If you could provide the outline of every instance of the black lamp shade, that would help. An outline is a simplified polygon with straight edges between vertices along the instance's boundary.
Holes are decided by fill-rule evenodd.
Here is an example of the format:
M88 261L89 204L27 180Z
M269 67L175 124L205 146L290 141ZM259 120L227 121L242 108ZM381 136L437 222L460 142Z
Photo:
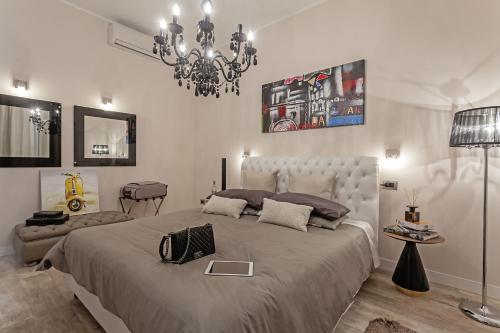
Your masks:
M491 107L487 107L477 108L461 111L455 114L450 140L450 147L476 147L500 145L500 106L495 106Z

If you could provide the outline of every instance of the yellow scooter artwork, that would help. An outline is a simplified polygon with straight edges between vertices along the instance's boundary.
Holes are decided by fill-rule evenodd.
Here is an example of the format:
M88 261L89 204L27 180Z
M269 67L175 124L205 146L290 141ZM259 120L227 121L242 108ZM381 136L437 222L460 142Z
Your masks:
M79 212L82 208L87 206L87 202L84 199L84 194L83 181L81 177L80 178L80 173L62 173L66 176L65 183L65 196L68 209L73 212Z

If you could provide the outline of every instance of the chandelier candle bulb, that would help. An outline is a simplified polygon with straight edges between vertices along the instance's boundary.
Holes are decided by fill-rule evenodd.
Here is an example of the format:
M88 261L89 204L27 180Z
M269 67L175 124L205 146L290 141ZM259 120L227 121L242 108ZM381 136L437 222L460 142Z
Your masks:
M210 1L205 1L203 5L203 9L206 15L210 15L212 11L212 5Z
M176 2L173 6L173 14L175 18L175 16L179 17L180 15L180 8L178 4Z
M160 29L164 31L167 29L167 23L165 19L161 19L160 22Z

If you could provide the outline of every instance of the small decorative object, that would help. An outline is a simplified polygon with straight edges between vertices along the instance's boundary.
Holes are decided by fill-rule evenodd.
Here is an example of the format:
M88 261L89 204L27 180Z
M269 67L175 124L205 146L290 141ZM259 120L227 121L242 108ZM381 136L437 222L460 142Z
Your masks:
M217 185L216 186L216 181L214 180L212 184L211 193L212 194L214 194L218 192Z
M405 193L407 197L409 203L407 206L408 210L406 211L405 212L405 221L412 222L419 222L420 220L420 212L417 211L418 206L416 204L417 197L417 193L415 189L410 190L412 191L406 190L405 189Z
M73 215L79 215L99 211L99 205L98 184L96 171L91 169L71 169L67 170L46 170L40 171L41 181L41 190L42 210L47 211L62 211L66 214Z
M483 231L482 274L482 297L481 302L477 302L468 300L463 300L459 306L463 313L477 321L490 326L500 327L500 310L489 304L487 294L487 249L488 223L487 219L488 187L488 153L489 149L500 146L500 106L493 106L471 109L462 111L455 114L450 140L450 147L482 148L484 156L483 213Z
M364 124L365 86L365 60L355 62L285 79L275 82L262 85L262 133L278 132Z
M214 95L219 99L222 88L228 94L229 88L239 96L240 92L240 79L243 73L247 71L251 65L257 66L257 50L253 45L254 36L252 32L244 33L240 23L237 30L232 34L229 46L232 53L229 57L214 49L215 38L214 25L210 16L213 6L211 0L203 0L201 4L205 17L198 22L196 41L200 44L201 49L195 48L188 50L183 36L184 27L179 24L180 8L176 3L173 7L173 21L169 24L163 19L160 23L160 33L154 37L153 54L159 54L164 64L174 67L174 79L178 81L179 86L183 86L183 80L187 81L185 86L189 90L193 83L195 96L203 96ZM169 61L171 57L175 58Z

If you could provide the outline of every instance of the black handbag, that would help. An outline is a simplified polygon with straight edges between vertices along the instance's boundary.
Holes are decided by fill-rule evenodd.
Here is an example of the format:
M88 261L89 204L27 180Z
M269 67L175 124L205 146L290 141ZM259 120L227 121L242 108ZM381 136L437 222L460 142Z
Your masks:
M162 262L170 263L181 264L215 253L215 245L212 224L205 224L207 225L190 228L163 236L159 246L159 252Z

